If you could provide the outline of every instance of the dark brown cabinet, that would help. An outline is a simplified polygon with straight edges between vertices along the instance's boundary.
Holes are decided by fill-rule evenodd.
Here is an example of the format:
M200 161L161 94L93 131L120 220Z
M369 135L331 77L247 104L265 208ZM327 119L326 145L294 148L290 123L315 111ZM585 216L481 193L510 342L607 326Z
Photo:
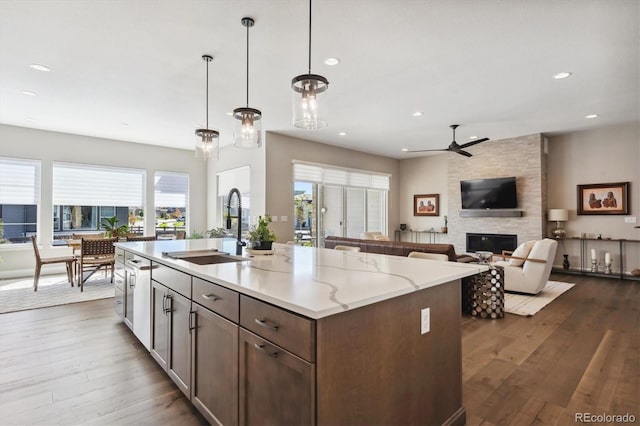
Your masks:
M191 356L190 351L191 345L190 308L191 302L187 298L157 282L152 281L152 325L151 354L167 373L186 396L190 397Z
M191 400L194 405L212 425L218 423L230 426L238 424L238 326L213 312L192 302L192 312L193 330L191 336L192 369L191 390Z
M240 425L315 425L315 366L275 345L241 328L240 333L239 373L240 377L239 402Z

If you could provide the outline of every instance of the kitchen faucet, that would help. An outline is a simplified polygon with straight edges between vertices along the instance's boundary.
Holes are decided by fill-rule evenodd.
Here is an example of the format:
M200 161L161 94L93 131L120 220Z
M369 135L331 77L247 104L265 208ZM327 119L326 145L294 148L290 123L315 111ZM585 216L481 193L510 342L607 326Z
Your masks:
M238 201L237 215L238 221L237 232L236 255L242 255L242 247L246 245L246 243L242 241L241 230L242 211L241 202L241 196L240 191L236 188L232 188L229 192L228 196L227 205L227 213L226 228L231 230L231 202L233 194L236 194Z

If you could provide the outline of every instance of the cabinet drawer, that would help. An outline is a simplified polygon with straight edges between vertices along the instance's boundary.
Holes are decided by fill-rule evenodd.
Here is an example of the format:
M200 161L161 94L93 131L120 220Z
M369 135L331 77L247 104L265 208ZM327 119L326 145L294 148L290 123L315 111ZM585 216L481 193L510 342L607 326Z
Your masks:
M117 263L121 263L125 264L126 260L130 260L134 256L133 253L128 252L120 248L116 248L115 253L115 262Z
M219 314L236 323L239 321L239 294L234 291L193 276L193 295L192 300L197 303Z
M310 362L315 362L315 321L300 316L244 295L240 295L240 322L241 326L295 354Z
M162 284L171 289L188 298L191 298L191 276L161 264L153 263L151 271L151 278L155 281Z

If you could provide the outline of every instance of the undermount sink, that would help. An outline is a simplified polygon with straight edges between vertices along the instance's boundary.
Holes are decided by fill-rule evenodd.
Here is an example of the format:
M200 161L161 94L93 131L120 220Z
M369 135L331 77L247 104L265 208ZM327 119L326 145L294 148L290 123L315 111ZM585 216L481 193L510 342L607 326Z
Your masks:
M248 260L248 259L219 254L212 255L205 255L197 256L183 257L180 259L186 261L200 265L215 264L236 262L240 262Z

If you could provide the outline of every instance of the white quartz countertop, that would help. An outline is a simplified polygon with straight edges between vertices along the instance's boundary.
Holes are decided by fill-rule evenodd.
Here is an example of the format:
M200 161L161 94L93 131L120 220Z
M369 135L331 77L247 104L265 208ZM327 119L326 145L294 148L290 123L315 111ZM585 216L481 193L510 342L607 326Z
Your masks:
M235 255L235 239L198 239L192 240L177 240L117 243L116 246L184 272L314 319L325 317L479 273L488 269L486 265L436 261L387 255L275 244L273 255L250 255L245 249L242 256L247 261L205 265L200 265L186 261L163 256L163 252L215 249Z

